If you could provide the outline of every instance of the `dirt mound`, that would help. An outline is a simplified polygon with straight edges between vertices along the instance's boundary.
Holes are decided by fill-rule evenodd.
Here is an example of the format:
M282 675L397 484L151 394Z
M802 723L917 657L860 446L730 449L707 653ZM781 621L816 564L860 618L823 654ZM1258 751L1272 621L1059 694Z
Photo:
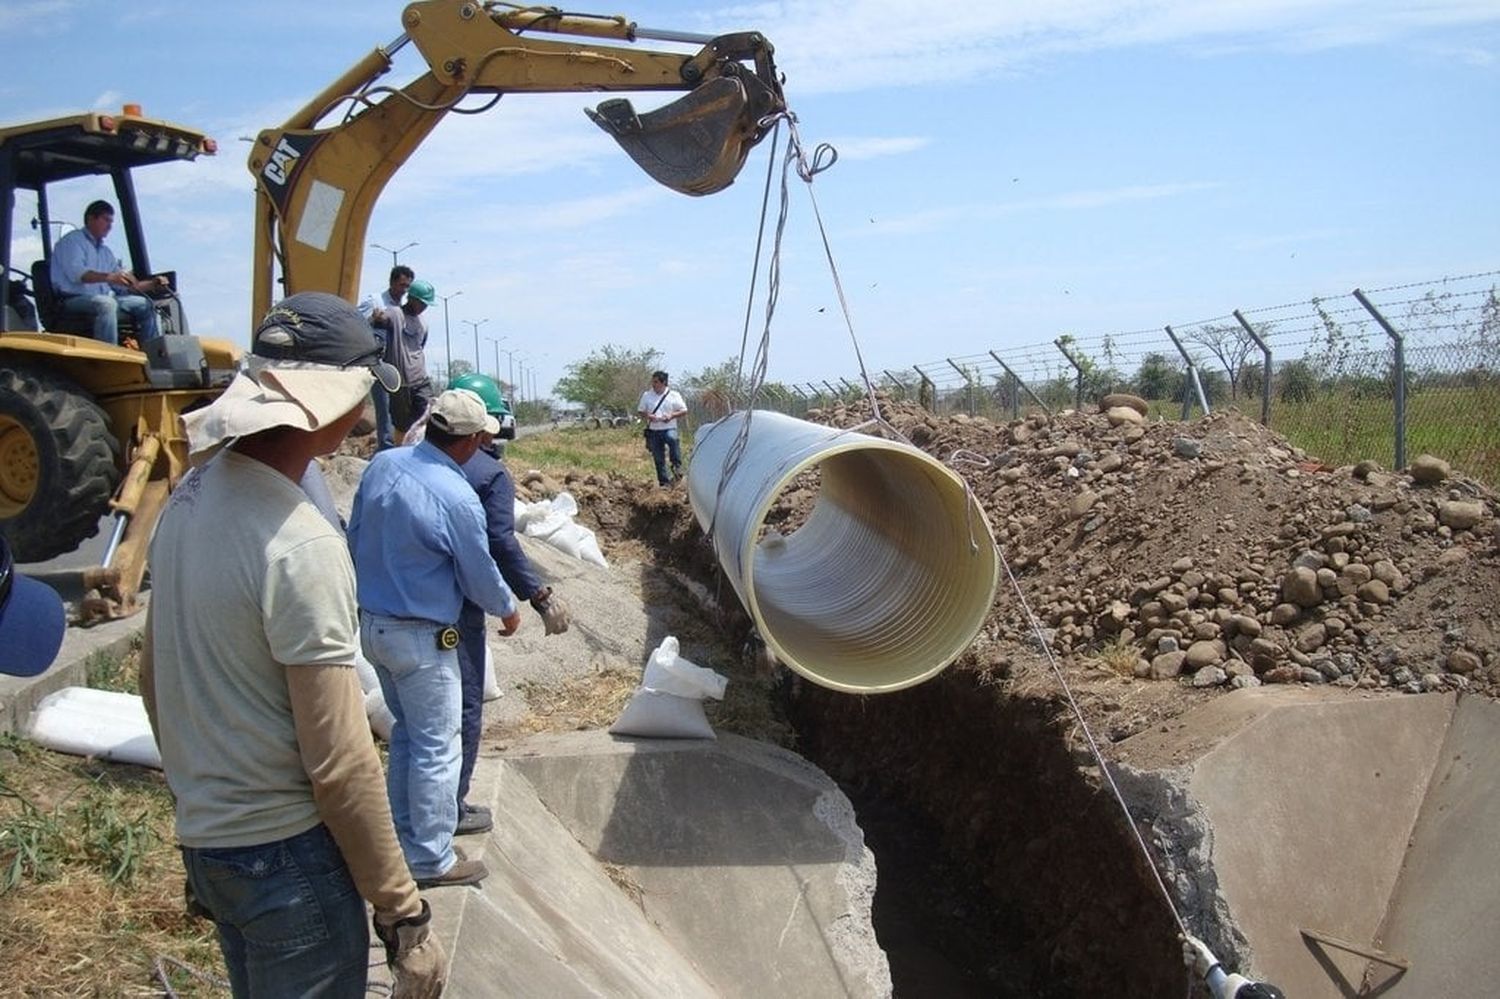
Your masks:
M882 415L899 433L964 476L987 512L998 542L1053 651L1083 675L1101 670L1202 689L1280 682L1323 683L1411 691L1455 688L1500 693L1500 552L1497 548L1497 495L1478 482L1425 459L1406 472L1386 472L1370 463L1337 469L1324 465L1263 427L1230 411L1191 423L1144 423L1127 407L996 424L981 418L931 416L916 405L882 401ZM593 475L567 483L604 542L641 548L705 581L718 570L682 493ZM960 666L1016 680L1037 663L1038 641L1009 583L1003 583L985 630ZM799 521L816 494L801 487L783 495L767 518L782 530ZM867 403L808 414L813 421L849 428L869 421ZM1115 727L1115 739L1135 726Z

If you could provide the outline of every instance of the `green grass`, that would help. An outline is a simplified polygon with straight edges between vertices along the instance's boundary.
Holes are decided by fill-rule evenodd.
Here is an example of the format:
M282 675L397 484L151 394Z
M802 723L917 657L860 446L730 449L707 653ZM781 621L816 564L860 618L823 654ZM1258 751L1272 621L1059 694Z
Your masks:
M616 474L632 480L649 483L655 481L654 467L639 428L607 428L595 429L566 427L530 435L506 444L505 457L513 472L519 473L529 469L538 469L559 480L566 474ZM689 456L691 432L684 432L682 442L684 461Z
M1427 452L1448 461L1454 468L1496 487L1500 487L1500 389L1493 387L1431 389L1408 394L1406 411L1406 462ZM1344 393L1325 395L1304 403L1272 402L1271 427L1311 455L1329 464L1340 465L1371 459L1388 468L1395 462L1394 404L1390 398L1364 397Z

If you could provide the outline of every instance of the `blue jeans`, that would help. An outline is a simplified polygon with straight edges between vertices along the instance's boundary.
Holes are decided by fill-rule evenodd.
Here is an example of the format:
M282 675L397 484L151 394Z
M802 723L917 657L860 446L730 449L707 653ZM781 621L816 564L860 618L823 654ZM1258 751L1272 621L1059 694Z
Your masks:
M461 761L461 691L457 651L437 648L438 624L383 616L361 610L361 644L366 657L374 667L394 723L389 743L387 787L395 828L413 878L438 878L457 862L452 841L458 818L457 793Z
M681 475L681 460L678 429L673 428L664 430L646 430L646 444L652 455L659 484L666 485ZM669 477L667 461L670 456L671 475Z
M134 321L141 343L160 336L154 304L148 299L139 295L75 295L64 298L60 304L65 313L90 316L93 324L93 338L118 345L118 317L120 312L126 313Z
M250 997L309 996L363 998L369 960L369 932L364 905L338 848L327 828L320 824L306 832L281 841L246 847L213 849L181 848L188 883L194 896L215 922L235 999Z
M372 391L376 423L377 450L384 450L394 446L394 425L391 410L391 395L377 382Z
M483 697L486 636L484 611L476 605L465 600L458 624L460 639L458 653L461 681L461 764L456 799L460 807L465 803L477 757L483 724Z

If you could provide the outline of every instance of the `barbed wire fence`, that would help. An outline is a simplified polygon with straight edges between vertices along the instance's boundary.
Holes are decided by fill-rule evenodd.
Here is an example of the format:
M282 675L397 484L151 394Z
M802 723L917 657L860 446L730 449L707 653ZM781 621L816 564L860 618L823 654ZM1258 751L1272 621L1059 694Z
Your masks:
M916 401L937 415L961 413L1004 421L1032 413L1096 406L1105 395L1122 391L1147 399L1154 418L1186 420L1229 406L1269 426L1321 461L1337 465L1372 459L1387 467L1405 467L1415 455L1430 453L1495 487L1500 481L1500 270L1316 297L1300 302L1231 311L1219 316L1150 329L1112 332L1093 336L1060 335L1049 343L992 350L870 372L878 387L894 399ZM858 372L799 384L767 383L760 405L796 416L865 395Z

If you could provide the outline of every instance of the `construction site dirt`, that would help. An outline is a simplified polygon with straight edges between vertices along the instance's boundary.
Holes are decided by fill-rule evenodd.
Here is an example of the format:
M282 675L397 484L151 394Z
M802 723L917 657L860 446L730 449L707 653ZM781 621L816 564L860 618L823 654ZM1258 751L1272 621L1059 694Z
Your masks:
M963 476L986 511L1016 587L1003 578L990 616L973 645L942 675L909 691L860 697L819 688L782 669L766 688L790 728L790 745L836 778L854 803L881 872L874 917L898 995L1181 995L1183 977L1172 914L1113 797L1106 791L1043 647L1049 648L1107 758L1134 734L1171 731L1182 714L1230 691L1268 684L1296 684L1376 697L1447 691L1492 698L1500 687L1500 575L1494 492L1424 456L1397 473L1373 464L1333 469L1234 411L1188 423L1148 422L1125 399L1106 412L1067 413L1000 424L961 416L942 418L882 398L879 415L892 429ZM726 656L757 654L750 629L682 492L590 475L565 483L607 550L623 550L685 581L718 626ZM816 481L797 481L779 498L766 523L789 534L817 497ZM865 404L808 414L816 423L870 429L871 408Z

